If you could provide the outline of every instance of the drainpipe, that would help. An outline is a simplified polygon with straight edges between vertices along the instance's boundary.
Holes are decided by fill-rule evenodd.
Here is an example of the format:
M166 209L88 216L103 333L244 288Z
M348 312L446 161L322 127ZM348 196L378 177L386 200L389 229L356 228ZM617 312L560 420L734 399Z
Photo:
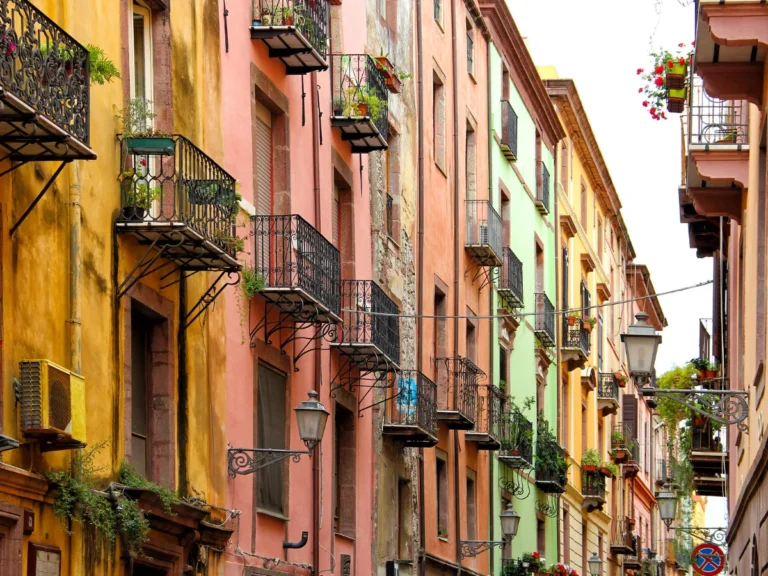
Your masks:
M69 240L70 264L69 274L70 282L70 316L69 320L70 344L70 369L77 374L81 374L82 366L81 317L81 289L82 267L81 242L81 185L78 161L69 163L70 196L69 201L70 225L70 236ZM70 574L75 574L81 572L80 562L83 544L81 527L71 523L70 527L71 533L70 540L69 563Z
M317 81L317 72L313 71L311 75L311 109L313 134L312 139L313 161L313 185L315 216L315 225L317 230L321 230L321 210L319 162L319 127ZM322 455L322 440L316 448L312 460L313 469L312 473L313 513L313 560L314 574L319 574L320 568L320 508L321 504L320 483L320 459ZM321 347L318 347L315 352L315 383L322 383ZM319 327L317 327L315 336L319 338Z
M418 371L422 371L423 361L421 348L423 333L423 319L421 315L423 308L423 262L424 240L424 99L423 72L423 39L422 16L422 0L416 0L417 75L418 108L417 119L418 186L417 213L418 222L417 272L417 290L416 311L417 315L416 330L416 367ZM425 576L425 526L424 447L419 447L418 452L418 491L419 513L419 563L418 568L420 576Z
M488 197L492 203L494 190L493 185L493 162L492 158L493 142L493 129L494 125L492 120L491 77L490 71L491 51L491 43L486 40L487 91L488 144L487 156L488 160ZM489 491L489 540L494 541L495 528L494 509L494 492L497 483L493 482L494 458L489 455L488 462L491 489ZM495 333L493 329L494 324L498 325L498 319L490 321L489 350L489 382L493 384L494 350L497 346L494 338ZM489 304L489 315L494 313L494 307L493 282L489 286L488 300ZM495 554L493 548L489 552L489 574L494 575L494 562ZM487 397L490 403L490 396Z
M456 28L456 0L451 0L452 36L453 107L454 143L454 225L456 230L460 230L459 221L460 210L459 205L460 198L459 191L459 147L458 64L456 52L457 33ZM455 489L454 498L456 525L455 535L456 551L456 560L461 574L461 555L460 532L461 521L460 492L459 480L460 476L459 457L459 431L455 430L453 434L454 438L454 467ZM458 357L459 341L459 288L460 260L460 235L456 233L454 239L454 317L454 332L453 353L454 357ZM454 408L458 405L459 390L454 380Z
M561 282L558 278L557 271L559 270L560 260L559 256L560 252L559 210L558 193L558 184L559 180L558 161L558 142L554 142L554 168L553 172L554 176L554 222L555 250L556 302L555 309L557 309L561 301ZM561 439L561 416L562 412L561 399L561 395L559 389L561 385L561 345L556 345L556 384L555 388L557 397L556 401L558 426L557 430L558 444ZM557 550L560 550L561 538L561 524L562 520L559 508L556 520L556 534ZM562 315L558 314L555 320L556 332L556 341L562 338L562 325L560 330L557 330L557 326L562 324Z

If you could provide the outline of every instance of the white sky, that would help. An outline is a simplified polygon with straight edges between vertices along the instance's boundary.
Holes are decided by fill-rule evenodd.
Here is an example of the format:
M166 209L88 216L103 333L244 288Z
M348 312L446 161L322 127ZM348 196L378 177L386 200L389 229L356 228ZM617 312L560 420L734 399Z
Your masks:
M625 1L607 0L506 0L537 66L555 65L560 77L574 79L623 206L623 212L637 256L636 263L648 264L657 293L712 279L712 259L696 259L695 250L689 248L687 226L680 223L677 190L681 177L680 149L681 139L679 115L669 114L670 120L654 122L641 103L643 99L637 90L642 84L636 74L637 68L650 69L649 41L658 21L653 48L665 47L672 50L681 42L694 41L694 6L682 7L677 0L660 0L661 16L657 16L654 0ZM698 318L712 316L711 287L706 287L662 297L660 301L670 326L664 330L656 365L658 373L698 355Z
M683 7L678 0L641 0L632 2L611 0L506 0L537 66L554 65L560 77L574 80L623 206L622 212L637 254L636 262L648 264L656 291L661 292L712 279L712 259L699 259L689 245L686 225L680 224L677 188L681 179L681 136L679 115L669 114L670 120L654 122L641 103L643 99L637 90L642 84L636 74L637 68L650 69L650 40L655 28L653 48L665 47L672 51L681 42L689 43L694 40L694 6ZM660 301L670 326L664 332L656 363L657 372L661 373L698 355L698 319L712 315L711 286L706 287L661 297ZM725 526L725 499L710 498L706 510L707 526Z

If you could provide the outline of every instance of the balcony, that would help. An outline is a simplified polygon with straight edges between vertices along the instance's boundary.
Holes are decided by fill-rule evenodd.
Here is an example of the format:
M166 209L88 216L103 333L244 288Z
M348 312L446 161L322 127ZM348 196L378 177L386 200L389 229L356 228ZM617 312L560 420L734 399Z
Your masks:
M603 417L612 414L616 414L620 405L619 400L619 386L614 373L600 373L598 384L598 409L602 411Z
M562 323L563 338L561 345L561 360L568 363L568 371L584 368L589 357L590 351L590 339L591 333L584 329L585 322L581 319L564 313ZM591 330L590 326L587 330Z
M727 217L740 222L742 206L742 193L748 182L749 166L748 108L746 100L720 100L709 96L704 90L702 79L695 77L690 96L690 114L687 129L687 155L686 194L698 215L708 218Z
M503 431L503 418L506 411L507 397L497 386L489 385L478 387L478 389L485 389L485 395L478 395L478 411L477 420L473 429L467 432L465 437L468 442L474 442L479 450L496 450L500 448Z
M688 457L694 472L694 484L699 495L716 496L723 496L725 488L723 474L728 470L729 460L729 455L722 442L719 429L716 429L711 420L695 414L692 424L692 435L691 450Z
M485 374L468 358L456 357L435 358L437 374L438 393L437 398L437 420L444 422L449 429L472 430L475 425L477 413L477 397L478 379Z
M655 473L655 484L658 488L662 488L667 482L671 477L670 468L666 460L664 459L657 459L657 463Z
M5 32L0 35L0 145L3 149L3 156L15 162L89 160L97 158L89 143L90 115L90 86L89 51L27 0L13 0L2 4L0 14Z
M507 100L501 102L502 108L502 126L501 149L506 159L512 162L517 160L518 138L518 118L512 106Z
M383 433L401 440L405 446L418 446L429 447L437 444L437 418L436 414L437 388L435 383L421 373L415 370L403 370L390 377L397 379L398 394L388 399L385 404Z
M696 41L695 54L696 72L703 78L707 92L715 97L728 100L745 99L761 108L763 99L763 76L768 38L768 28L764 25L768 14L768 4L751 0L699 0L696 22Z
M165 260L175 262L181 270L235 272L242 268L235 257L242 241L237 238L235 219L239 210L234 178L191 142L182 136L145 138L120 138L121 168L118 178L120 185L120 210L115 225L117 233L133 235L142 244L155 249Z
M634 440L630 439L628 442L629 454L627 461L623 464L622 471L623 477L628 479L636 477L640 471L640 467L639 463L640 459L640 445Z
M524 308L523 293L523 263L508 246L502 249L502 266L497 291L501 302L504 307L510 310Z
M611 456L616 464L624 464L630 459L630 452L629 445L630 443L629 430L623 423L618 423L613 426L611 438L611 443L612 447Z
M399 368L400 355L399 310L397 306L373 280L343 280L341 286L341 313L342 325L338 334L338 340L332 345L362 370L368 372L395 370Z
M268 48L270 58L278 58L284 63L287 75L301 75L314 71L322 71L328 69L327 52L329 16L328 0L252 0L252 22L250 30L252 40L261 40Z
M623 520L619 517L614 516L612 521L610 553L613 555L623 555L628 556L636 553L638 546L638 539L634 534L635 520L626 516Z
M535 330L536 336L544 347L550 348L555 346L555 322L554 307L545 293L535 293L536 305Z
M366 54L349 55L345 54L332 54L332 110L331 125L340 129L342 140L349 142L353 153L364 153L387 149L388 125L388 93L384 79L374 59Z
M516 405L512 404L511 409L504 416L501 443L501 450L498 454L498 460L513 469L524 469L533 467L533 425L522 413Z
M585 497L581 507L590 512L602 509L605 503L606 477L599 471L582 471L582 495Z
M545 163L539 160L539 172L537 176L537 188L535 204L539 212L543 215L549 214L550 208L550 175Z
M567 476L568 464L565 458L564 449L558 445L555 438L548 428L548 424L544 420L540 420L538 426L535 469L536 479L536 485L542 492L550 494L557 494L565 492L565 488L568 480Z
M468 254L476 261L479 266L488 267L498 267L502 265L502 224L501 217L488 200L466 200L466 235L465 248Z
M317 230L298 215L257 215L252 217L254 241L254 257L255 273L265 281L261 294L266 300L279 306L283 312L298 321L312 321L320 323L335 323L341 321L340 302L340 260L339 251Z

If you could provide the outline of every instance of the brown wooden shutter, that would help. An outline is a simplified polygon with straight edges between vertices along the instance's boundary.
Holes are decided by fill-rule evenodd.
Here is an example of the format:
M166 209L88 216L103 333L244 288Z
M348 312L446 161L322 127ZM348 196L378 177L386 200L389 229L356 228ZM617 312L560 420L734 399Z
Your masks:
M339 234L340 222L339 213L340 207L339 190L335 183L334 185L333 192L332 221L332 243L338 250L339 246Z
M622 423L626 428L631 439L637 441L638 435L638 398L633 394L623 394Z
M268 215L272 214L272 184L273 180L272 163L272 142L271 113L257 102L254 132L255 136L255 197L257 214Z

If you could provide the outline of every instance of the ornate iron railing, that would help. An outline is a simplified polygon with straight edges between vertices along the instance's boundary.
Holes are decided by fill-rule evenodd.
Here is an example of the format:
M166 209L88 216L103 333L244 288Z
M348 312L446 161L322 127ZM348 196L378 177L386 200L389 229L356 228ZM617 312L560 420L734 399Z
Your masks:
M554 306L545 293L535 293L536 305L535 330L537 335L544 345L548 347L554 346L555 342L555 323Z
M437 403L437 387L435 383L420 372L413 370L403 370L393 375L397 380L397 386L398 394L390 401L385 417L385 424L397 426L417 426L432 436L437 436L437 419L436 415Z
M710 97L704 89L702 80L695 75L692 89L690 93L690 125L689 134L690 144L695 145L705 144L710 145L749 144L748 119L748 106L746 101L731 101Z
M710 419L698 415L693 420L691 432L691 450L698 452L723 452L724 448L719 435L716 436L714 428Z
M513 307L523 307L524 303L523 297L524 293L523 286L523 263L508 246L502 249L502 264L501 275L498 290L500 294L507 304Z
M252 21L254 26L295 27L320 55L324 60L327 55L329 11L327 0L252 0Z
M235 179L184 136L175 135L170 137L141 139L145 146L136 146L136 139L120 137L121 169L119 177L121 196L121 210L117 222L139 225L183 223L233 257L237 254L237 245L243 241L237 239L235 219L239 210L239 204L235 190ZM151 148L156 144L164 144L163 155L156 155Z
M540 161L540 179L538 183L539 185L537 191L537 200L542 203L545 209L549 212L550 206L550 175L548 170L543 161Z
M63 130L85 144L89 145L90 85L89 51L27 0L3 0L0 5L0 86ZM23 131L18 136L27 136Z
M502 256L502 224L501 217L488 200L466 200L466 246L480 246L489 247L498 258Z
M502 101L502 131L501 144L512 156L515 160L517 158L518 142L518 118L510 102L506 101Z
M252 218L254 234L254 258L255 272L264 279L264 291L288 292L298 290L302 290L336 315L340 315L340 253L323 235L300 216L296 215L257 215Z
M599 374L598 389L598 400L612 400L619 401L619 386L613 373L601 373Z
M657 477L655 478L657 486L662 486L667 483L671 476L669 468L666 459L657 459L655 475Z
M472 422L476 422L477 406L477 396L478 380L483 373L469 358L457 357L444 357L435 359L437 366L437 371L439 387L438 392L438 411L456 411Z
M613 426L611 440L612 449L617 450L628 450L629 442L630 439L628 427L622 423L618 423Z
M577 318L573 318L569 320L569 314L563 314L563 341L562 346L563 348L580 350L585 356L589 356L591 343L590 334L583 329L584 320Z
M519 458L529 465L533 465L533 425L523 414L518 407L512 404L510 409L504 416L503 423L504 425L501 440L501 448L500 457L509 458Z
M398 315L400 311L396 305L373 280L343 280L341 288L342 318L342 328L339 334L339 341L343 343L375 346L391 360L398 364L400 357L400 340Z
M365 54L332 54L333 87L332 94L332 112L334 117L361 118L370 118L380 135L386 140L388 133L388 91L381 73L372 57Z
M558 445L555 438L548 428L548 423L544 420L540 420L537 427L536 458L535 469L537 486L545 493L564 493L567 482L568 463L565 459L564 449Z
M599 471L582 471L582 493L584 497L599 498L597 499L605 500L606 483L606 477Z
M493 439L500 440L503 432L503 416L506 410L507 398L503 391L492 385L486 386L478 387L478 391L483 388L485 389L485 395L479 395L478 400L478 415L473 432L486 434Z

